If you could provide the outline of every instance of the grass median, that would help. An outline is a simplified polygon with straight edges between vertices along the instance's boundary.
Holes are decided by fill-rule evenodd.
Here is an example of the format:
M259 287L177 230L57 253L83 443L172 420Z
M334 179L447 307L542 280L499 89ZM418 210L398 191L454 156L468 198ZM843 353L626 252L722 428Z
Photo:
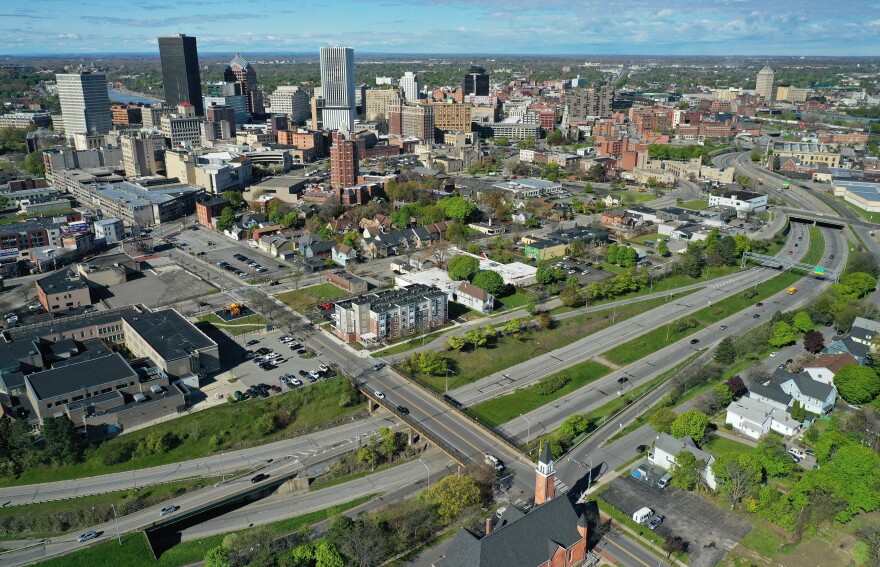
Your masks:
M575 391L599 378L609 373L611 369L604 365L593 361L586 361L546 377L541 380L554 380L563 376L569 380L562 388L543 396L537 383L514 392L467 408L467 412L494 427L511 420L520 415L531 411Z
M223 451L243 449L295 436L322 424L333 423L363 409L362 403L347 407L341 405L342 398L349 390L349 381L341 376L265 399L226 404L187 415L106 441L96 448L90 448L83 463L56 467L42 466L24 471L18 478L0 478L0 485L7 486L57 481L140 469L204 457ZM132 473L134 483L137 473Z
M175 567L201 562L209 550L221 544L227 533L204 537L195 540L182 542L163 552L157 559L153 559L153 553L143 532L125 534L121 545L114 539L94 546L79 552L48 560L39 564L44 567L105 567L123 565L127 567ZM275 538L294 532L302 528L325 520L337 514L361 505L369 501L374 496L368 495L336 507L326 509L236 532L229 532L244 535L255 530L267 530Z

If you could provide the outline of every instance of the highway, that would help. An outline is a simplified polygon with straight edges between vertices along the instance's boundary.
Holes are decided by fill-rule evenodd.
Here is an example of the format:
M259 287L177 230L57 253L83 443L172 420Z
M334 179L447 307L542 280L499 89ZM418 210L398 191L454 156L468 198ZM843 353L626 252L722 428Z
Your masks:
M713 303L736 294L778 274L776 270L757 267L708 282L698 291L606 328L556 350L542 354L522 363L448 392L450 396L467 406L476 404L526 386L549 374L593 358L609 349L706 307ZM787 257L789 252L801 255L808 246L808 231L802 225L794 224L788 240L778 255ZM807 239L798 241L804 235Z
M299 461L312 461L342 454L351 450L358 439L367 439L384 427L398 427L400 423L385 414L309 434L264 445L187 461L143 469L55 482L0 488L0 503L4 506L26 504L105 493L196 477L218 477L238 471L249 470L269 460L289 456Z

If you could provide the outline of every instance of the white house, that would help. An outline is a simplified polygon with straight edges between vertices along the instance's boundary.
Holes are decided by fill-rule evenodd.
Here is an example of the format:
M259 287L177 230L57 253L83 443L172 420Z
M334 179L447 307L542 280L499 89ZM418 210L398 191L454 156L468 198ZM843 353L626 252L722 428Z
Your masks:
M459 286L454 289L450 298L454 302L461 304L471 309L487 315L492 312L494 308L495 297L490 293L468 282L462 282Z
M779 384L780 388L794 399L800 402L801 406L810 412L819 415L824 415L833 409L836 399L836 388L832 385L825 384L814 380L805 374L797 374L786 378L782 378ZM778 377L774 377L774 381L778 380Z
M829 385L833 385L833 380L836 374L844 367L850 364L858 364L858 360L850 354L824 354L804 366L804 371L814 380L821 383Z
M725 422L730 424L740 433L756 440L770 431L775 431L786 437L791 437L802 426L787 413L776 406L768 404L750 397L744 397L739 400L733 402L728 406Z
M678 439L666 433L660 433L656 438L654 445L648 455L648 460L651 464L667 470L671 468L677 455L683 450L692 453L698 461L702 461L706 464L702 475L710 488L715 489L717 485L711 466L715 461L713 456L698 448L690 437Z
M854 341L870 346L873 338L876 334L880 333L880 322L860 317L856 317L852 325L850 336Z
M731 192L724 192L718 195L709 195L709 206L726 206L735 208L739 211L758 212L766 210L768 203L768 199L767 195L746 191L735 191Z
M357 259L357 250L345 244L338 243L331 249L331 257L334 262L344 267Z

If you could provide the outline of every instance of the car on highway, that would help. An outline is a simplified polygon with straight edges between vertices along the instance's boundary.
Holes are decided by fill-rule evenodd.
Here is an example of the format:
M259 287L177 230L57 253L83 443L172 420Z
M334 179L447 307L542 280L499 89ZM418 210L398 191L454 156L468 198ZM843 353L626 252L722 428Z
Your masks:
M77 539L78 542L85 542L94 539L98 537L98 533L94 530L90 530L80 535Z
M166 516L173 513L179 509L179 506L173 505L169 505L162 508L159 513L160 516Z
M834 259L834 255L832 253L829 257L829 259L833 260Z
M727 325L722 325L718 328L721 330L726 330L728 328Z
M377 391L374 392L374 396L378 399L385 399L385 396L383 392L377 390Z
M761 308L759 307L763 307L763 302L759 302L755 304L755 306Z
M693 338L695 339L691 339L690 344L696 344L700 342L699 339Z
M657 515L649 522L648 526L650 530L654 530L662 523L665 518L663 515Z
M618 378L618 380L617 380L619 384L622 384L628 381L629 379L628 377L625 376Z
M793 255L793 251L791 250L789 250L788 253L788 255Z
M774 351L770 353L769 357L773 358L779 355L779 353L778 351Z
M404 406L400 405L398 405L396 409L399 414L404 415L409 415L410 412L408 408Z
M373 366L374 371L378 371L379 370L385 366L385 364L384 362L381 362L374 364L374 368Z
M270 475L264 473L260 473L251 478L251 483L254 484L261 482L268 478L269 478Z
M760 314L757 314L757 313L753 315L753 318L756 319L760 318Z

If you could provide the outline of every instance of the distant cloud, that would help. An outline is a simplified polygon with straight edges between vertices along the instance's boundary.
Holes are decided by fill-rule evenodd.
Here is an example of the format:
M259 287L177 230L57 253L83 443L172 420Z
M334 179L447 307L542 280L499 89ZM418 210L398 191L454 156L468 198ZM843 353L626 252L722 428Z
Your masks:
M245 13L223 13L214 15L203 15L181 16L162 18L124 18L109 16L80 16L79 20L99 25L118 25L142 28L147 27L165 27L191 23L196 24L216 22L231 20L247 20L264 18L261 14Z
M63 39L67 39L76 40L80 39L78 35L76 34L70 33L66 33L68 34L59 34L58 37Z

